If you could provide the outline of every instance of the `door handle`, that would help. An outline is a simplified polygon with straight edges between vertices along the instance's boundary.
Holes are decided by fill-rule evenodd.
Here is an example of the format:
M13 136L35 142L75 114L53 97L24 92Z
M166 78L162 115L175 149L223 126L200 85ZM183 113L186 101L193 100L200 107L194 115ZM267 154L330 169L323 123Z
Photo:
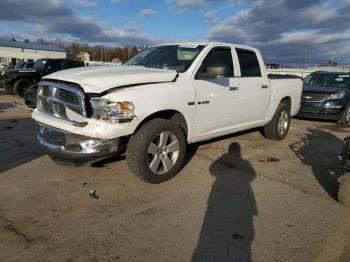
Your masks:
M268 85L263 85L265 84L261 85L261 88L268 88Z
M228 89L230 91L238 90L239 88L240 87L233 86L229 86Z

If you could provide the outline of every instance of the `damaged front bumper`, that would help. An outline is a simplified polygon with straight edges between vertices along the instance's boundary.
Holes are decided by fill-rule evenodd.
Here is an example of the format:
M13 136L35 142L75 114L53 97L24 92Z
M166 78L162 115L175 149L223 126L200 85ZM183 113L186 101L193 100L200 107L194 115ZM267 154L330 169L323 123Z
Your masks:
M120 138L110 139L102 139L85 136L73 133L42 124L43 123L38 123L38 137L39 142L47 152L51 159L53 159L56 163L60 164L78 166L95 162L117 154L125 148Z

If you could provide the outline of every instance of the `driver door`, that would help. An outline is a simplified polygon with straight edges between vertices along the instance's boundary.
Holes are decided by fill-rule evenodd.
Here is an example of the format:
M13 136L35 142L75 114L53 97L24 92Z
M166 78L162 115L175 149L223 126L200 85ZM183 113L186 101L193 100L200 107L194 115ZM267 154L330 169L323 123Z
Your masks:
M204 59L193 80L196 93L196 112L194 130L194 136L197 137L209 135L222 132L233 129L239 124L239 104L238 106L239 99L238 95L239 89L239 78L235 78L233 52L230 47L214 47L209 52Z

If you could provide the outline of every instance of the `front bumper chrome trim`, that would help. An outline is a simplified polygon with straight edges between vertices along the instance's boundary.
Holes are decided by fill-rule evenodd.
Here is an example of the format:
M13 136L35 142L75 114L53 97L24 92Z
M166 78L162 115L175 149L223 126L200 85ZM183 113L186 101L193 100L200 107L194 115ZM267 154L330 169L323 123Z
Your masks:
M39 123L38 122L39 129L37 139L47 152L50 157L56 162L64 164L81 165L87 163L95 162L104 158L117 154L123 147L120 146L120 138L110 139L104 139L94 138L76 134L63 130L55 128Z

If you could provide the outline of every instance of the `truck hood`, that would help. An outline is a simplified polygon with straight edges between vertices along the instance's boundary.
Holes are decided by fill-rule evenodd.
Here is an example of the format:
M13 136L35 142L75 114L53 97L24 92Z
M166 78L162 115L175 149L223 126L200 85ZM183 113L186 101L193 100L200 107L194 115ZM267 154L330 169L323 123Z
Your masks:
M110 89L131 85L153 83L172 82L177 76L177 71L158 69L148 68L140 66L94 66L92 67L85 67L66 70L61 71L48 75L43 78L45 80L50 80L50 79L70 82L78 84L83 88L86 93L101 93Z

